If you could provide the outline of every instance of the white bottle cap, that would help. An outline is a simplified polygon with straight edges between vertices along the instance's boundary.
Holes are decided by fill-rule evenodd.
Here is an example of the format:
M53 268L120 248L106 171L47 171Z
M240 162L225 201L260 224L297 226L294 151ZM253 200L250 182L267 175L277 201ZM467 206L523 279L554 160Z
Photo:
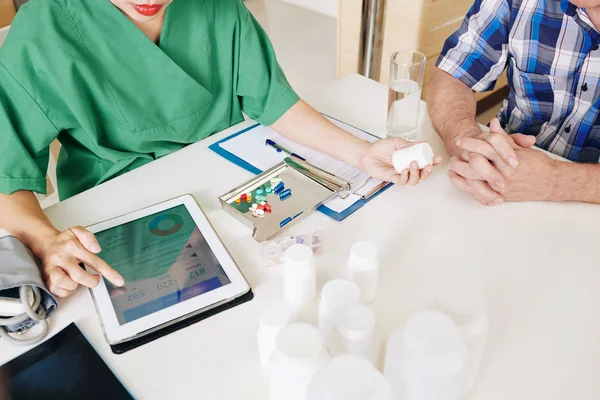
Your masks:
M259 320L259 330L270 336L275 336L287 325L295 321L297 317L297 313L294 308L286 304L278 304L267 307L262 313Z
M313 259L313 253L312 249L308 246L303 244L295 244L286 249L285 256L286 264L292 266L301 266L309 262Z
M411 356L415 356L420 365L436 374L451 375L461 372L466 362L467 352L466 345L460 336L456 325L449 317L442 313L434 311L423 311L412 316L407 322L405 328L405 342L407 350Z
M376 320L375 315L371 309L364 305L357 305L346 309L341 312L337 319L337 329L341 335L351 340L359 340L375 333L375 328Z
M392 400L389 384L378 371L363 357L351 354L343 354L331 360L321 371L315 378L309 390L308 400Z
M287 364L302 367L308 367L317 362L324 349L324 343L320 332L314 327L308 324L302 323L295 323L285 327L276 338L276 351L280 354Z
M325 284L321 292L321 300L325 305L336 309L359 304L361 296L361 292L358 286L354 283L348 280L342 279L334 279Z
M370 242L364 241L359 241L352 245L350 252L350 262L357 265L366 264L372 265L373 263L377 263L379 258L378 254L378 250L376 246Z
M392 162L395 169L399 174L406 169L410 168L410 164L414 161L417 161L419 169L423 169L427 165L433 164L434 154L433 150L428 143L419 143L394 152L392 158Z
M375 382L376 374L372 365L365 358L352 354L343 354L333 359L324 369L323 376L326 391L332 399L338 400L362 400L370 398L375 388Z

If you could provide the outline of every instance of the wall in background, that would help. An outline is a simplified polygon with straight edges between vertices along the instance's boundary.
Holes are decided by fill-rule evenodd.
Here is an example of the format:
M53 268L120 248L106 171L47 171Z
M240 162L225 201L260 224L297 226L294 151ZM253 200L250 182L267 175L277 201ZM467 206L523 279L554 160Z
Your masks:
M421 51L427 58L427 65L423 95L425 96L429 75L442 49L444 41L459 27L467 11L473 5L473 0L386 0L382 52L382 58L379 81L388 85L389 73L389 58L393 52L404 49ZM341 0L338 23L338 76L342 77L358 71L359 40L361 24L362 0ZM477 99L480 100L506 87L508 83L504 74L498 81L494 91L483 93L477 93Z
M338 18L338 7L339 1L347 1L345 0L281 0L294 5L312 10L326 15L334 18Z

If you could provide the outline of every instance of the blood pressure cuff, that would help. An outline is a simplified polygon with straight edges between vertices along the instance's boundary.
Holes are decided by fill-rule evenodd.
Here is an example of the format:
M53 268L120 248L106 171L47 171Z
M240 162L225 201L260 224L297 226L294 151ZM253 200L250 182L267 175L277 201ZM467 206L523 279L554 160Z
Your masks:
M0 237L0 297L8 297L8 292L14 293L19 288L23 286L29 286L39 289L40 301L39 305L45 309L45 317L47 318L58 308L58 303L55 297L49 292L44 283L37 261L29 249L16 238L12 236ZM5 326L5 329L9 332L20 332L30 328L40 322L30 318L19 323Z

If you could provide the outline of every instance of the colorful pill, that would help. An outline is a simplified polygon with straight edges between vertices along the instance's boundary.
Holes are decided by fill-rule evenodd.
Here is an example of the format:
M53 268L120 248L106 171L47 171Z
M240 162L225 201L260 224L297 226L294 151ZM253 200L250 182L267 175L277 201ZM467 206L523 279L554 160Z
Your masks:
M264 192L262 188L260 188L256 190L256 194L258 195L262 195Z
M278 195L281 192L285 189L283 182L280 182L274 189L274 194Z
M291 194L291 189L287 188L289 189L286 189L279 193L280 197L286 196L287 194Z
M262 205L258 205L257 208L259 210L264 210L264 206Z
M252 196L247 196L246 202L247 201L249 203L253 202L252 201Z
M246 194L242 194L240 197L242 201L245 201L247 199L247 195Z
M255 198L258 201L264 202L267 199L266 196L262 195L256 195Z
M299 217L299 216L303 214L303 212L300 212L294 216L293 219L295 219Z
M272 208L271 205L267 204L265 204L264 209L270 211L271 211Z
M236 204L240 204L241 203L241 199L239 198L235 200Z
M287 218L281 221L280 223L280 227L284 227L286 225L293 220L292 219L291 217L287 217Z
M269 214L273 211L269 208L267 209L265 209L265 213Z
M284 201L291 197L293 193L289 192L285 195L281 195L280 197L280 201Z
M267 187L265 190L266 193L269 194L274 190L270 187Z

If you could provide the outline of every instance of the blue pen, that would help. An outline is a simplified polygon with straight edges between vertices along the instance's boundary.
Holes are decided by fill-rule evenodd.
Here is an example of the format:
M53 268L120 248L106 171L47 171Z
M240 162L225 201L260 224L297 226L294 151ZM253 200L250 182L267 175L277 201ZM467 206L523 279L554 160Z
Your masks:
M292 152L277 144L277 143L270 139L266 139L265 144L274 148L279 152L284 152L290 155L300 159L306 162L305 158L304 158L297 154Z

